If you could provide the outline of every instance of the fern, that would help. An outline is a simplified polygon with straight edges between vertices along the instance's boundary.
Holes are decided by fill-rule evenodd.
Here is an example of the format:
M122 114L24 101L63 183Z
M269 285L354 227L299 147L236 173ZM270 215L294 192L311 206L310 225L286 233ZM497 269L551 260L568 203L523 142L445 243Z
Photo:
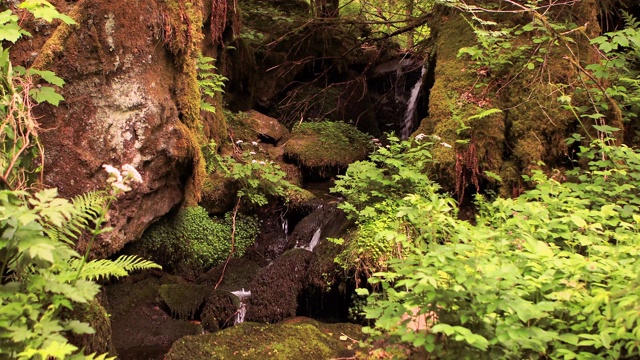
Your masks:
M88 280L99 280L103 278L107 278L112 276L117 278L127 276L132 271L156 268L161 270L161 266L150 261L138 257L134 255L124 255L119 257L115 260L101 259L94 260L86 263L83 268L81 274L81 278ZM81 259L75 259L72 263L72 267L79 267L80 265Z
M625 27L636 30L640 29L640 20L636 19L633 15L623 10L621 10L621 15L625 23Z
M497 113L502 113L502 110L501 110L497 108L493 108L484 111L480 113L469 117L468 120L481 119Z
M92 191L76 196L72 200L74 210L68 217L64 223L60 226L47 226L45 230L52 240L65 242L69 244L74 244L74 240L82 233L83 229L87 229L89 224L96 221L107 205L109 197L104 191Z

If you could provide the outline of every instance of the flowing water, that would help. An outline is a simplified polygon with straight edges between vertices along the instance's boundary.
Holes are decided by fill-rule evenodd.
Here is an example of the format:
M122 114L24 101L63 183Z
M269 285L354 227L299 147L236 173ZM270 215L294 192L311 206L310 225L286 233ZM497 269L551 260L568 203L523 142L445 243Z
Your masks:
M423 66L420 77L414 86L411 91L410 96L405 113L402 132L400 137L403 139L408 139L415 126L417 102L426 72L426 67Z

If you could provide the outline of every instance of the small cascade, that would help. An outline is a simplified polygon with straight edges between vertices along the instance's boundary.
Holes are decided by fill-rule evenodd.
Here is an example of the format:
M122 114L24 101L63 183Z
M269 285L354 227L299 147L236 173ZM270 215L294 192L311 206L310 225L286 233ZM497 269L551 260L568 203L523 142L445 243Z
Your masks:
M411 91L409 100L405 113L403 126L401 138L407 140L414 128L414 124L416 115L417 102L423 82L427 69L424 65L423 65L420 77L414 86Z
M288 231L288 219L285 217L281 217L282 219L282 227L284 234L285 238L285 242L289 241L288 240L288 236L289 232Z
M235 295L240 300L240 304L236 313L234 320L234 325L244 322L246 313L246 299L251 296L251 291L247 291L243 288L242 290L236 291L232 291L231 294Z
M308 246L305 247L306 250L312 251L319 242L320 240L321 230L320 226L315 232Z

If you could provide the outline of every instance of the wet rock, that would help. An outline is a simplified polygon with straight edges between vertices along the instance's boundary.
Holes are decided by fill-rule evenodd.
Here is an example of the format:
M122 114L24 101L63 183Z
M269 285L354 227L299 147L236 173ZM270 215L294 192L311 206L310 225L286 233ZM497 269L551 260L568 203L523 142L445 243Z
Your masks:
M364 339L360 326L352 324L326 324L307 318L294 318L284 322L273 324L243 323L233 327L214 334L187 336L175 342L165 360L176 360L189 359L193 360L226 359L271 359L294 360L300 359L317 360L324 360L334 358L349 358L354 356L357 345L357 340Z
M136 359L142 353L161 354L166 352L174 341L186 335L198 334L202 333L202 326L173 318L160 308L157 302L158 292L162 284L174 284L182 281L178 278L161 274L152 274L146 273L140 276L134 276L124 279L123 282L106 286L105 291L107 301L106 308L111 317L112 338L113 344L121 359Z
M218 287L220 290L235 291L243 289L249 289L252 282L256 277L261 267L256 263L250 260L243 258L232 258L227 265L224 274L223 280ZM221 264L197 278L196 282L202 285L215 286L221 277L224 264Z
M276 119L253 110L247 112L252 128L261 138L265 142L277 143L283 139L289 136L289 130Z
M289 317L295 316L298 305L297 299L304 286L304 281L312 252L302 249L294 249L285 253L269 266L262 269L258 276L253 282L250 287L252 294L248 301L246 317L247 321L265 322L270 323L277 322Z

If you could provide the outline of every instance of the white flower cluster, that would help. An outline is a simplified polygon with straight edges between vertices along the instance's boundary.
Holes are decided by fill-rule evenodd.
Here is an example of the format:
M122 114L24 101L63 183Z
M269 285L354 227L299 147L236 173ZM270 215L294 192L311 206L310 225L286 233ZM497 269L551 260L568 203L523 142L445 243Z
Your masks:
M105 170L108 173L109 177L107 181L112 187L115 195L127 192L131 190L131 183L143 183L143 179L139 173L132 165L128 164L123 165L121 171L110 165L106 164L102 166Z

